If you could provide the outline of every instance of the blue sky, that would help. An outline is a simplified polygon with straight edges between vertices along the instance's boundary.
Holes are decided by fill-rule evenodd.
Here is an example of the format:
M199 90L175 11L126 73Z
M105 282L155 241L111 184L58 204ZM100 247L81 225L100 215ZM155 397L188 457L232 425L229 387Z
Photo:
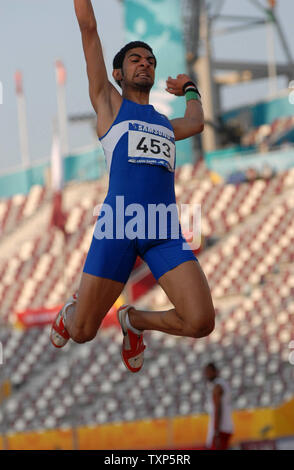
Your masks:
M0 107L0 171L20 164L20 157L16 102L13 77L16 70L21 70L23 74L27 109L30 155L32 162L48 158L51 150L52 124L57 109L54 62L58 59L63 61L67 70L67 104L68 114L87 113L91 111L86 73L79 31L74 13L72 0L0 0L0 80L3 85L3 103ZM266 33L264 27L249 32L219 36L214 43L215 57L227 59L247 59L265 62L267 58ZM108 70L110 71L113 56L124 43L122 4L119 0L93 0L94 6ZM259 99L267 95L268 87L266 80L258 83L235 87L224 90L223 97L224 103L227 108L245 101L247 96L252 100ZM293 28L294 8L294 0L278 0L278 15L285 30L294 56L294 44L290 40ZM94 139L92 131L85 125L70 125L69 130L70 149L91 145ZM259 14L257 10L246 0L226 0L224 12L231 14ZM276 56L278 61L285 62L285 56L276 37ZM287 84L282 78L279 82L279 88L285 88Z

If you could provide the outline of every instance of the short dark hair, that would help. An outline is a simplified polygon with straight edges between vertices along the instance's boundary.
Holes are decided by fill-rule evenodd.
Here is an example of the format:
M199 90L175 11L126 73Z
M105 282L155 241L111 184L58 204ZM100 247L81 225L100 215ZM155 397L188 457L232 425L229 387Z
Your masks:
M140 41L132 41L124 46L116 55L113 60L113 69L120 69L122 68L124 59L127 52L132 49L141 47L146 49L149 50L154 57L155 61L155 68L157 64L157 62L152 49L147 43Z
M213 362L208 362L210 363L206 364L205 369L209 368L213 370L214 372L218 372L218 370L216 366Z

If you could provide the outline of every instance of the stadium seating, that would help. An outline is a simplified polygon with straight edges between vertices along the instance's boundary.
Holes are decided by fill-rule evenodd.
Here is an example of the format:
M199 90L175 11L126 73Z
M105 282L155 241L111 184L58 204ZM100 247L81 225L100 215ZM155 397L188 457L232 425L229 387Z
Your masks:
M16 229L16 226L32 215L36 210L38 210L48 197L48 193L45 188L37 185L32 187L28 195L26 196L18 194L7 200L0 201L0 232L1 236L2 236Z
M242 145L247 146L261 146L265 143L268 148L272 148L278 145L289 143L293 143L294 131L294 120L293 115L289 117L282 117L275 120L270 124L262 125L256 128L251 129L248 133L243 136L242 141Z
M294 337L294 222L294 170L289 170L267 181L259 180L237 186L213 183L203 161L194 166L184 165L176 174L176 192L179 204L193 203L202 205L202 229L206 237L216 237L219 241L198 256L210 284L217 313L216 329L208 338L200 339L179 338L156 332L144 334L148 346L143 370L137 375L128 374L120 360L121 332L114 327L99 331L95 340L82 346L71 342L61 351L54 349L49 342L49 328L34 328L24 331L12 327L13 313L28 308L51 307L63 302L65 297L77 287L83 264L91 239L95 219L92 210L104 197L106 186L100 183L86 185L72 184L65 191L67 239L56 227L36 227L32 237L25 239L26 228L36 214L43 212L50 203L45 190L38 190L30 203L28 197L16 197L0 204L1 227L5 234L13 234L13 226L16 220L22 221L19 230L24 236L22 243L11 248L9 254L1 251L0 268L0 300L1 322L0 340L5 354L5 377L11 381L13 393L2 408L0 416L0 428L15 432L27 430L59 427L201 413L206 410L206 385L203 380L202 369L207 362L215 361L232 388L234 409L275 406L293 395L294 368L289 361L289 343ZM171 306L161 287L157 286L139 298L137 308L164 309ZM135 279L142 267L142 261L138 259L130 280Z

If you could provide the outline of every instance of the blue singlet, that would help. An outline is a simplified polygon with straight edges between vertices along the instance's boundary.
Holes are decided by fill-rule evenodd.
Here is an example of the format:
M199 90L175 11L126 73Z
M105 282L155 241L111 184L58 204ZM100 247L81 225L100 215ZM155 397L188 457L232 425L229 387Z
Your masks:
M146 262L157 280L168 271L186 261L197 259L183 237L177 213L175 213L176 203L174 184L174 176L176 153L174 133L170 122L165 116L157 112L152 105L143 105L124 99L117 117L109 130L100 140L105 154L109 175L109 189L98 218L84 268L85 273L125 283L128 279L138 255Z

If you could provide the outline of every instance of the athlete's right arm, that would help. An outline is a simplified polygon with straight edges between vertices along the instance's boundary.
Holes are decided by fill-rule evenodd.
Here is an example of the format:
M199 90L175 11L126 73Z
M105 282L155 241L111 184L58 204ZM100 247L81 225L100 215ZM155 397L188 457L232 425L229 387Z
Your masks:
M109 82L105 65L101 43L97 30L97 24L91 0L74 0L75 13L78 21L81 33L83 47L87 68L87 72L89 83L89 91L91 102L96 112L103 112L104 119L110 118L110 126L112 119L121 103L121 96L114 86Z

